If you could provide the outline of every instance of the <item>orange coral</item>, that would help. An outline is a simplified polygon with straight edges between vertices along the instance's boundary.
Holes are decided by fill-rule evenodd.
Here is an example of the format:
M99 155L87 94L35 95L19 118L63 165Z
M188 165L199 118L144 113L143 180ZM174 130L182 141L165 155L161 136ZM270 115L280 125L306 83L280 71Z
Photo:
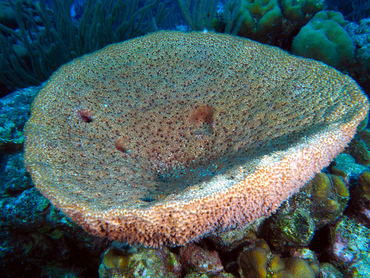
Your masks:
M282 201L289 197L331 161L351 140L360 121L365 118L368 108L368 101L355 82L347 76L321 63L292 56L276 48L233 36L210 33L157 32L140 38L109 46L95 53L81 57L60 68L44 86L33 105L32 115L25 128L25 163L37 188L59 208L92 234L156 247L164 244L181 245L212 232L248 223L275 211Z

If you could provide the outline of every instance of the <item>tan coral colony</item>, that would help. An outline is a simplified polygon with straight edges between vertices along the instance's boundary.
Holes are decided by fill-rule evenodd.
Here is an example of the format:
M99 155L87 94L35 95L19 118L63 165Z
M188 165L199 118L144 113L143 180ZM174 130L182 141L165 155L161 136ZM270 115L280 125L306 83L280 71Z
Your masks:
M366 117L369 106L367 98L351 78L322 63L293 56L277 48L233 36L213 33L162 31L117 44L110 45L99 51L79 58L61 67L43 87L33 104L31 117L25 128L25 163L37 188L56 206L92 234L153 247L164 245L182 245L211 233L244 225L274 212L282 202L298 190L345 148L355 134L357 125Z

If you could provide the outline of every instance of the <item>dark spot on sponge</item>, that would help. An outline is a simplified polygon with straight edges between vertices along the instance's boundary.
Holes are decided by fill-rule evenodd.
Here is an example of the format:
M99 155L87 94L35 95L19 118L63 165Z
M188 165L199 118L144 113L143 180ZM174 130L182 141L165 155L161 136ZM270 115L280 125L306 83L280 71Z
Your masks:
M128 145L128 138L126 136L122 136L122 137L117 138L114 143L115 147L118 151L120 151L124 153L128 153L129 152Z
M208 135L212 133L212 127L214 116L214 111L213 107L207 104L205 105L199 106L199 107L195 109L190 113L189 120L190 124L193 126L194 130L193 130L195 134L199 134L201 135L208 134Z
M191 124L195 125L196 126L200 126L206 123L207 124L212 124L213 120L214 110L210 105L204 105L200 106L191 112L189 120Z
M156 200L150 197L143 197L145 198L141 198L142 201L150 203L151 202L155 201Z
M83 109L81 109L77 111L77 113L80 119L84 122L88 123L92 122L92 116L89 110Z

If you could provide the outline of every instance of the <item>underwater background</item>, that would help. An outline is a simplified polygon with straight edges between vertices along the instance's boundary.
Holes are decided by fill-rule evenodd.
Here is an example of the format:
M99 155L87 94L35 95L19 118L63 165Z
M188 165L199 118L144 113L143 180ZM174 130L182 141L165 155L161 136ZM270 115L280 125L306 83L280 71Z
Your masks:
M0 223L0 252L2 277L370 277L370 132L366 121L358 128L358 132L347 148L326 168L297 193L283 203L276 213L245 227L207 237L198 242L179 247L145 248L90 235L55 207L35 189L32 180L23 163L23 129L31 113L31 105L42 85L60 66L82 55L96 51L109 44L120 42L160 30L211 31L235 35L278 47L292 54L320 61L352 77L361 87L366 94L370 95L370 1L302 0L121 0L57 0L51 1L10 0L0 2Z

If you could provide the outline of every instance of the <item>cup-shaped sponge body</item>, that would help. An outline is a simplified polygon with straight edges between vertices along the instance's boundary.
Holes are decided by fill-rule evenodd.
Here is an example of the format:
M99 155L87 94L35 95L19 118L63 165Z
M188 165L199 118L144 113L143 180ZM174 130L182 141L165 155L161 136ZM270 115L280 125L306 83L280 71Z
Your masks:
M153 247L164 245L182 245L212 233L244 225L276 211L280 204L298 190L333 159L352 139L360 122L366 117L369 106L367 98L353 80L330 67L312 60L292 56L275 47L263 45L247 39L208 32L167 32L158 32L122 43L110 45L99 51L74 60L60 68L43 87L33 103L31 117L25 127L25 163L37 188L55 205L92 234Z

